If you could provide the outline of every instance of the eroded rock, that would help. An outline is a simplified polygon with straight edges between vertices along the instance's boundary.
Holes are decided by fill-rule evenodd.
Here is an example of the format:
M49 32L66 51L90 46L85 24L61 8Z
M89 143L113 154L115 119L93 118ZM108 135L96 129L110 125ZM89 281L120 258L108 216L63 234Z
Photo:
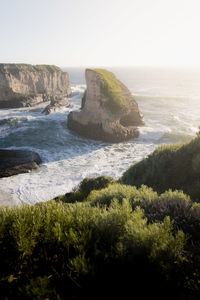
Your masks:
M3 177L8 177L14 175L16 175L22 173L26 173L31 171L34 169L38 168L38 166L42 161L39 155L35 152L27 150L14 150L0 149L0 178Z
M47 114L45 115L49 114L54 113L58 111L62 108L66 108L70 106L69 102L67 98L63 98L62 96L54 96L56 97L52 97L51 100L50 104L47 106L45 108L42 113Z
M139 110L137 102L134 99L131 93L126 86L122 83L109 71L101 69L87 69L85 74L86 78L87 89L83 97L81 111L79 112L74 111L69 114L67 124L69 129L73 130L79 134L88 138L106 141L107 142L118 142L138 137L139 134L138 127L144 125L143 118Z

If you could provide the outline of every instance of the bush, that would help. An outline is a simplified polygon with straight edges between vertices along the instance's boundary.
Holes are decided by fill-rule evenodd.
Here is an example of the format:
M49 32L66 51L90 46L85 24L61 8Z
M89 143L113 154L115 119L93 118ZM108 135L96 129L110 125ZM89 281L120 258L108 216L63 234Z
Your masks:
M92 190L99 190L105 188L110 184L116 183L115 182L115 181L112 177L104 176L100 176L92 178L87 178L83 179L81 183L76 187L75 188L72 192L68 193L67 193L63 196L58 196L53 200L60 201L67 203L70 203L81 202L85 201L87 197Z
M180 291L178 285L182 283L181 276L174 278L184 259L184 251L185 237L182 231L174 232L172 223L169 218L165 218L163 222L148 224L141 209L137 207L134 212L128 200L124 199L120 203L116 200L112 200L109 207L99 207L91 206L89 202L69 204L52 201L31 206L27 205L10 209L0 208L0 259L1 263L0 278L1 299L43 299L47 298L54 299L104 299L116 298L123 292L125 298L132 293L140 292L143 297L146 291L143 287L147 288L149 295L157 295L157 299L163 295L157 287L162 287L167 295L173 291L174 295ZM183 293L188 291L183 287ZM110 185L111 190L114 185Z
M100 206L108 206L111 204L112 200L117 199L121 204L124 199L125 199L131 202L130 203L134 202L138 204L139 203L146 199L147 200L154 199L157 195L158 194L151 189L143 185L140 189L135 188L137 187L128 186L117 183L109 186L99 191L92 191L89 196L88 195L87 201L89 201L91 205L95 206L99 205Z
M137 187L118 184L113 184L99 191L92 191L86 199L90 204L92 206L109 207L113 200L117 200L120 204L124 200L128 200L133 210L140 206L144 210L144 214L147 218L150 223L163 221L165 217L169 216L171 220L173 220L176 230L180 229L190 236L189 242L190 241L197 244L200 243L200 205L197 203L194 204L188 196L181 191L174 191L170 190L163 193L164 194L159 195L150 188L146 186L142 185L142 187L137 189Z
M190 142L183 144L162 146L158 148L146 158L130 167L123 175L120 181L124 184L133 185L138 187L144 184L152 188L160 194L169 189L177 190L183 190L187 194L195 201L200 201L200 158L199 154L200 150L200 136L198 136Z

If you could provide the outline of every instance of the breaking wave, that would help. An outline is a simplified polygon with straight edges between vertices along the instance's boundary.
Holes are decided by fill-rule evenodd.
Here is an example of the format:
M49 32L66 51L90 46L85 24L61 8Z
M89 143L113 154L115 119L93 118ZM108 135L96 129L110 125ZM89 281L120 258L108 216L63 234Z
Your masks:
M90 140L81 137L68 130L66 124L68 115L70 111L79 109L81 104L81 99L86 88L85 84L72 84L72 95L69 99L71 106L50 115L45 115L41 112L48 103L43 103L34 108L10 109L4 109L0 110L0 148L17 149L29 149L38 152L42 158L43 162L39 168L33 172L0 179L1 190L10 194L17 203L23 202L32 204L41 201L46 201L60 194L63 194L69 191L87 176L108 175L118 179L126 169L133 163L138 161L147 156L159 145L166 143L178 143L190 139L195 136L200 122L200 99L193 89L190 94L194 96L188 98L189 92L181 96L174 87L174 96L165 95L166 87L160 86L151 89L143 83L142 79L136 83L136 78L132 84L129 83L129 88L133 90L140 109L144 116L146 126L141 128L139 138L121 143L112 144L99 141ZM169 91L173 95L173 88Z

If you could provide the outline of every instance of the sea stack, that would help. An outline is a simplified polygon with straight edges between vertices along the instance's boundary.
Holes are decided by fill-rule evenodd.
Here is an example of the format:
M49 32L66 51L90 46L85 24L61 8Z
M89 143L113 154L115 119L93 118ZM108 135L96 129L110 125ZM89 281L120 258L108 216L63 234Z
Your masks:
M67 72L63 72L59 67L52 65L40 65L18 64L0 64L0 108L15 108L20 107L33 106L43 102L49 101L53 102L54 98L56 99L66 100L70 94L71 90L69 82L69 77Z
M144 121L140 112L138 106L131 93L125 85L117 79L113 73L103 69L86 69L85 75L86 79L87 88L83 97L81 111L74 111L69 114L67 124L69 129L70 129L82 136L93 139L100 140L107 142L118 142L138 137L139 134L138 127L144 125Z

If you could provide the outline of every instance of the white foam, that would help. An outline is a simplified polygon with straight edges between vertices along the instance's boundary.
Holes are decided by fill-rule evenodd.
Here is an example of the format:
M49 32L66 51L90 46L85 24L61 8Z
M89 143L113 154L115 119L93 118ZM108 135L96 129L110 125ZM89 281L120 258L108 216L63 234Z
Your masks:
M154 149L155 145L148 145L145 149L143 144L134 144L131 142L126 144L122 151L123 144L122 143L114 145L107 145L99 149L80 155L66 159L42 164L39 169L30 173L22 174L15 176L0 179L0 183L3 188L4 192L12 194L17 201L33 204L40 201L47 201L60 194L63 194L70 191L75 186L84 178L87 177L102 175L109 175L118 178L126 168L135 161L139 160Z
M39 168L29 173L19 175L0 179L1 190L12 195L13 199L18 203L26 202L32 204L41 201L47 201L58 195L71 191L83 178L88 177L102 175L108 175L118 179L126 169L133 163L142 159L152 152L158 144L184 141L185 137L193 137L197 131L200 123L200 102L197 97L190 100L190 106L187 99L169 99L165 97L158 97L140 98L138 97L138 102L140 109L143 113L146 126L140 128L140 134L139 138L128 142L113 144L109 144L85 139L80 137L67 129L66 123L68 112L79 109L81 104L81 99L85 90L85 85L72 85L72 94L69 99L71 107L62 109L58 112L48 115L41 114L42 109L48 104L44 103L36 108L28 108L8 110L0 110L0 120L9 119L17 120L17 126L10 126L6 124L1 132L2 144L8 146L0 146L15 149L29 149L39 153L43 161ZM26 138L23 142L23 133L28 138L29 131L34 135L32 140L26 143ZM12 141L9 140L9 134L12 138Z

